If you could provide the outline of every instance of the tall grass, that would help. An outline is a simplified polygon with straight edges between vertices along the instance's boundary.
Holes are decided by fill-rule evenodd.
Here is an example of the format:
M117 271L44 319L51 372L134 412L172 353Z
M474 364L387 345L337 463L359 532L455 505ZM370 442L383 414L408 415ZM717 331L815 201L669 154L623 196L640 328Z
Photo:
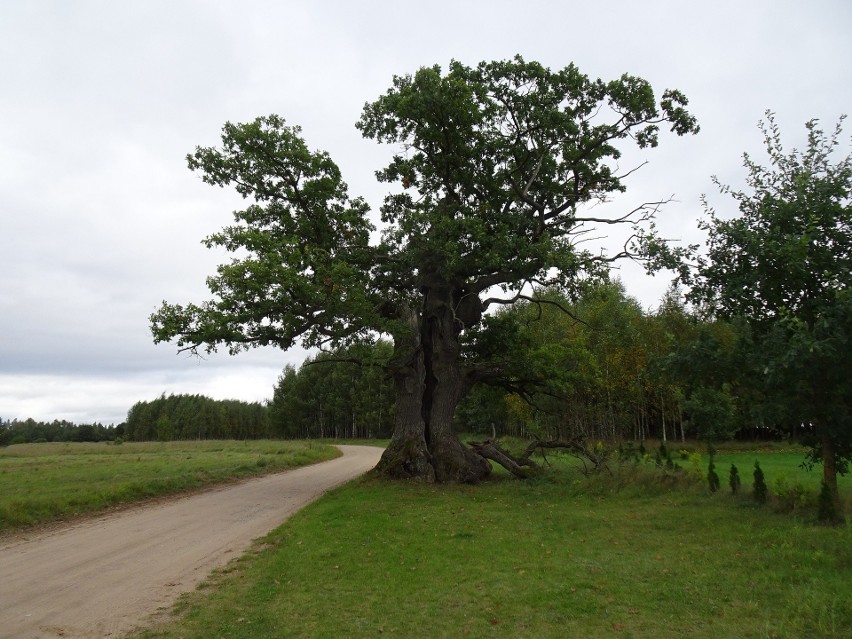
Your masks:
M250 441L192 441L157 443L52 443L15 445L0 449L0 532L62 519L164 494L170 494L232 479L292 468L335 457L341 453L335 448L314 442Z

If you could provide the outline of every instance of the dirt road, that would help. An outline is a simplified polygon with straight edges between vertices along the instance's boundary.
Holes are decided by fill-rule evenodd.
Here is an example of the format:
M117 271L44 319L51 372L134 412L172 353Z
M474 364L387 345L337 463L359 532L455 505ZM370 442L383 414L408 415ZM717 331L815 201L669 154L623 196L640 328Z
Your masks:
M4 639L118 637L145 622L151 615L175 602L180 593L191 590L214 570L245 551L253 539L262 536L283 522L288 516L328 490L371 469L378 461L382 449L358 446L341 446L344 456L328 462L260 478L153 505L107 515L0 545L0 636Z

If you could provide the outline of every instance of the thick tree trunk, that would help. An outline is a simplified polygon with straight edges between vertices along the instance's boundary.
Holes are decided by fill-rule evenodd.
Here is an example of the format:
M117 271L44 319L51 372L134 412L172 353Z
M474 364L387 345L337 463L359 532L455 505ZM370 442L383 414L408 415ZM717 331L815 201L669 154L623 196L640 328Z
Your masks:
M395 338L395 353L389 367L395 383L396 404L393 435L375 470L380 474L397 479L419 479L431 482L435 480L435 475L426 441L426 428L422 413L422 405L425 386L425 370L418 315L415 311L408 311L408 331Z
M396 339L394 361L390 364L396 387L396 413L393 437L376 469L378 473L394 478L416 478L428 481L476 483L491 472L490 462L461 443L453 429L453 419L456 408L467 387L458 359L460 326L455 315L452 288L448 286L429 289L422 312L410 312L408 324L409 332Z
M457 406L465 391L466 384L459 366L458 328L454 324L455 319L450 306L440 306L424 327L424 352L426 356L426 392L424 396L424 417L427 421L427 440L437 481L475 483L489 474L491 469L489 462L462 443L453 430L453 419Z
M423 370L422 365L418 367L411 367L395 372L394 377L396 389L396 406L394 432L390 443L384 452L376 469L378 473L396 479L419 479L429 482L435 481L435 472L431 462L431 457L425 438L425 426L421 412L423 385Z
M823 424L820 429L821 433L823 472L823 480L829 491L833 505L833 509L834 515L831 523L836 523L843 520L841 505L837 483L837 471L836 454L834 446L827 428Z
M426 373L426 380L423 404L423 415L426 422L426 442L432 455L432 464L435 469L435 480L440 481L475 483L491 472L491 466L486 459L465 446L460 440L453 429L453 417L459 402L468 388L459 365L459 335L461 326L455 312L455 303L452 287L436 287L431 290L426 300L426 319L423 326L423 350Z

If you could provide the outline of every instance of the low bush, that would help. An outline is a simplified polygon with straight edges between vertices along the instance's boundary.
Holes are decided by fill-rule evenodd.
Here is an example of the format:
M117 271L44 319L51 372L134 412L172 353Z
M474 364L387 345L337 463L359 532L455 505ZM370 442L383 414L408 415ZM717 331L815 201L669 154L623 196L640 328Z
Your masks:
M767 499L768 491L763 472L760 467L759 462L755 461L753 477L754 478L753 491L754 499L759 503L765 503Z
M815 497L814 493L806 488L800 483L796 481L790 483L785 476L779 476L774 479L772 483L773 506L776 511L784 513L790 513L802 510L815 505Z

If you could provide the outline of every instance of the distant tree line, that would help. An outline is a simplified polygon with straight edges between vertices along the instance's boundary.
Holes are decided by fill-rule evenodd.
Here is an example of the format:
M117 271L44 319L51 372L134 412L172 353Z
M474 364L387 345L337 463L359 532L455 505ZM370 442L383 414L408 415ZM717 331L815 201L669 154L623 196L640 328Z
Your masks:
M762 350L754 346L749 327L741 322L703 318L688 308L676 289L669 291L655 310L647 311L627 293L619 281L588 286L576 296L553 288L536 294L547 303L520 303L489 318L489 329L504 346L500 355L520 363L497 385L482 384L473 388L460 403L454 419L457 432L554 439L580 437L598 440L677 440L776 439L787 436L805 437L811 427L772 411L776 403L761 387ZM394 396L391 381L379 366L388 362L392 348L382 341L372 344L362 344L308 358L301 367L287 366L279 378L269 410L272 431L278 436L299 438L344 437L390 437L393 427ZM528 379L541 380L531 392Z
M747 323L702 317L689 309L676 289L669 291L655 311L647 311L616 281L588 286L573 295L557 289L538 291L539 303L520 303L489 318L489 329L504 346L494 352L520 363L499 385L478 384L460 403L454 419L457 432L552 439L583 437L598 440L701 440L806 438L814 428L779 411L777 396L768 396L761 383L766 348L756 346ZM0 420L0 444L48 441L110 441L119 437L131 441L163 441L197 439L316 438L389 438L393 431L395 389L386 369L393 347L381 339L311 356L298 368L288 365L279 377L269 404L213 399L200 395L170 395L136 403L129 411L125 422L115 427L64 421ZM529 379L544 380L530 392Z
M299 369L287 365L277 383L269 410L271 426L277 435L289 438L390 438L393 428L394 406L394 392L392 383L383 368L392 354L392 346L387 342L379 341L374 344L361 344L329 353L321 353L306 360Z
M492 323L501 327L507 342L525 354L513 356L524 364L515 371L516 379L547 379L531 392L516 392L512 385L475 387L460 406L455 420L462 431L557 439L580 437L597 440L680 440L773 439L783 436L785 427L802 429L807 427L783 423L761 396L759 367L761 360L750 339L748 327L741 323L699 317L686 306L676 288L669 291L655 311L645 311L617 281L588 287L576 297L557 290L540 291L537 297L546 303L517 305L494 317Z
M162 396L152 401L138 401L128 412L127 420L119 425L75 424L66 420L47 422L26 419L0 420L0 446L25 443L61 442L140 441L165 441L195 439L256 439L287 435L283 432L276 432L272 427L267 406L261 403L251 403L235 400L214 400L203 395L178 395Z
M64 420L54 420L50 422L38 421L31 418L23 420L4 420L0 417L0 446L5 446L13 444L49 442L89 442L112 441L123 434L123 425L116 426L112 425L106 426L99 423L87 424L77 424Z
M703 317L689 308L675 288L668 292L655 311L645 311L618 281L592 285L573 295L557 289L538 291L539 302L518 304L489 318L489 329L503 345L501 355L520 363L499 385L476 385L461 402L454 418L457 432L552 439L579 437L604 440L676 440L775 439L788 436L807 440L814 427L791 417L779 408L778 392L767 394L761 372L765 368L766 344L756 344L748 323ZM0 444L47 441L110 441L119 437L132 441L164 441L194 439L318 438L389 438L393 431L395 390L385 368L393 353L390 343L380 340L311 356L298 368L288 365L279 377L269 404L215 400L199 395L171 395L137 403L129 410L126 422L114 427L64 421L0 420ZM530 392L526 379L544 380ZM795 395L794 379L788 391Z
M129 411L124 427L124 438L130 441L164 441L198 439L257 439L273 437L275 433L271 430L267 407L260 403L251 403L235 400L216 400L200 395L164 395L154 400L137 402Z

